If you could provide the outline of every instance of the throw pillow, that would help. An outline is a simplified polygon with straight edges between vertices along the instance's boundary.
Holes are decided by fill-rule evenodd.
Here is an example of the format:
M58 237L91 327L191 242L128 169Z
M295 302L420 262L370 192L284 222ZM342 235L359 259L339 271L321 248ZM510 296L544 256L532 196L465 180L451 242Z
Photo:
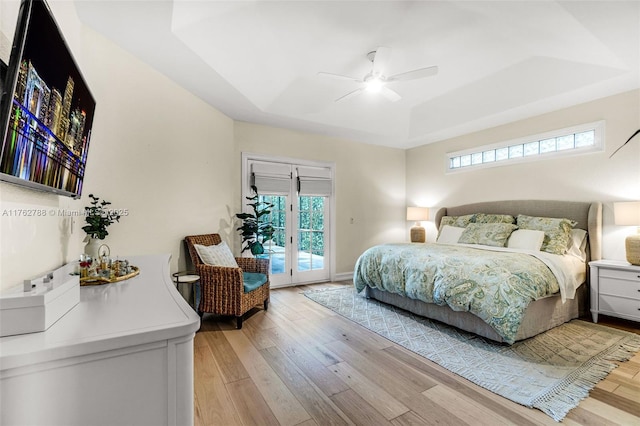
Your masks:
M474 223L504 223L513 224L515 223L515 219L513 216L504 214L493 214L477 213L474 218Z
M463 228L473 221L475 214L469 214L471 215L457 216L443 216L441 219L440 230L446 225Z
M228 267L239 267L228 245L224 241L217 245L206 246L194 244L195 249L202 262L209 265Z
M503 223L484 223L480 224L474 223L470 223L465 229L458 241L459 243L488 245L491 246L504 247L507 240L511 234L517 227L516 225Z
M536 251L540 251L540 249L544 240L545 233L543 231L523 229L514 230L510 236L507 243L507 248L522 249Z
M571 240L567 254L577 257L583 261L586 261L587 253L586 255L587 233L585 230L579 229L571 229Z
M562 255L567 252L571 239L571 230L577 223L572 220L564 218L533 217L520 214L517 218L517 224L520 229L528 229L544 231L545 235L544 241L540 250L555 254Z
M465 229L465 228L451 226L449 225L444 225L437 239L437 243L452 244L456 244L461 236Z

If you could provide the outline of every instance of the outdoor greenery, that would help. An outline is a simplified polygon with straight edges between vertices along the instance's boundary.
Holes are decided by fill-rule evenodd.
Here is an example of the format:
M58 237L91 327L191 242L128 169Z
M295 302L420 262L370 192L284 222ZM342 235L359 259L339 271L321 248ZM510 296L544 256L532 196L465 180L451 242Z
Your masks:
M273 196L265 196L261 197L264 201L273 205L270 215L263 218L263 220L270 223L274 227L274 232L271 244L282 247L285 247L285 220L286 214L285 197L272 195Z
M94 194L88 194L92 201L90 206L85 206L85 221L88 224L82 227L89 237L103 240L108 234L107 227L114 222L118 222L121 216L115 211L107 207L112 204L105 200L100 201L100 198L93 195Z
M299 215L298 220L299 237L298 242L298 251L309 252L315 255L324 256L324 197L300 196L298 200ZM261 200L272 205L271 213L261 219L266 223L270 223L273 227L274 231L272 240L272 244L282 247L286 244L285 237L285 224L286 212L285 197L272 195L274 196L261 196Z

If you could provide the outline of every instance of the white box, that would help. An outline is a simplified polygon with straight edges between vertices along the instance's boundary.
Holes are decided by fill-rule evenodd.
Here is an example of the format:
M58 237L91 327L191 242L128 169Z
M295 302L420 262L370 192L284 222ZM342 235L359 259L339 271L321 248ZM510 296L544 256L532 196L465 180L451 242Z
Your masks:
M35 287L30 291L24 291L24 285L15 286L0 294L0 337L44 331L57 321L70 310L79 303L80 295L79 275L73 275L77 262L72 262L52 272L53 277L48 281L46 276L31 280Z

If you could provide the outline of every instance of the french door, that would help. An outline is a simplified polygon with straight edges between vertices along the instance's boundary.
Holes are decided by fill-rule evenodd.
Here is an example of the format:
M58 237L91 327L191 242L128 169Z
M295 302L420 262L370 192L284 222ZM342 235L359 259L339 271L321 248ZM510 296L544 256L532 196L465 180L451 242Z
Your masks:
M282 161L278 162L252 159L247 158L243 165L246 184L243 189L243 199L251 193L251 185L257 186L260 200L273 204L270 214L262 217L263 221L271 223L275 230L272 240L264 242L265 253L259 256L270 260L270 280L273 287L330 280L331 270L331 207L333 188L333 171L331 167L321 167Z

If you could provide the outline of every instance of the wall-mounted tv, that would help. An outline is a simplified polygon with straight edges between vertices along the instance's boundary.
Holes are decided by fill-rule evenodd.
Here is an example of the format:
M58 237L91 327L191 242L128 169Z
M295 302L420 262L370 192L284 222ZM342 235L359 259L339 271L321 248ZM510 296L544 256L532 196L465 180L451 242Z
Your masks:
M3 80L0 103L0 180L76 198L81 196L95 107L95 101L68 47L47 3L43 0L22 0L20 7L9 63Z

